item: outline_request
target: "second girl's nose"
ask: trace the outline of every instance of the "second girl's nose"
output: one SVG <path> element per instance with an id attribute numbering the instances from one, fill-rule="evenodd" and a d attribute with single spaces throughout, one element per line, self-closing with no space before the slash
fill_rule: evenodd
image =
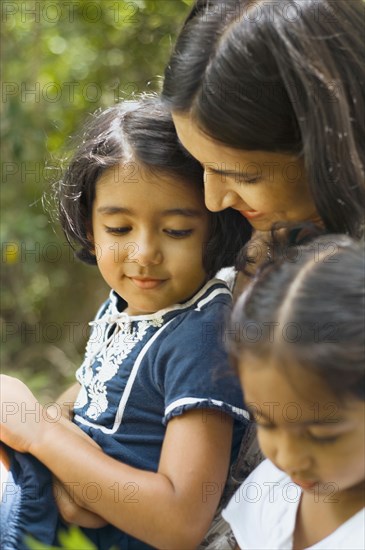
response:
<path id="1" fill-rule="evenodd" d="M 276 453 L 274 461 L 277 466 L 291 476 L 298 473 L 303 474 L 309 470 L 310 470 L 312 461 L 305 445 L 299 443 L 295 437 L 290 437 L 290 436 L 284 439 L 276 450 Z"/>

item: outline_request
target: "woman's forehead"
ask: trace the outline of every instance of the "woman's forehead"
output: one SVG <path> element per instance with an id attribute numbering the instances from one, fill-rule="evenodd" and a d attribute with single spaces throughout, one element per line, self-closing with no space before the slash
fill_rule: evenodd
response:
<path id="1" fill-rule="evenodd" d="M 240 149 L 231 147 L 207 135 L 198 125 L 194 120 L 193 116 L 189 114 L 173 113 L 173 119 L 178 137 L 183 146 L 202 164 L 213 163 L 224 163 L 232 165 L 239 163 L 243 165 L 253 164 L 260 165 L 261 169 L 288 164 L 288 162 L 298 162 L 298 157 L 291 153 L 285 153 L 273 151 L 253 150 Z"/>

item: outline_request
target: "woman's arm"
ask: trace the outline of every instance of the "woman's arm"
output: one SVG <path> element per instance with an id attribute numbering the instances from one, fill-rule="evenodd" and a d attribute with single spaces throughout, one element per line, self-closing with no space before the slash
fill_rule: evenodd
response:
<path id="1" fill-rule="evenodd" d="M 33 425 L 26 429 L 13 414 L 4 419 L 3 440 L 12 446 L 34 455 L 42 462 L 65 484 L 72 484 L 76 502 L 120 529 L 158 548 L 183 549 L 195 548 L 204 536 L 216 510 L 228 471 L 232 434 L 233 420 L 220 412 L 193 410 L 171 420 L 168 424 L 157 473 L 139 470 L 119 462 L 108 456 L 59 422 L 49 423 L 41 413 L 39 424 L 34 423 L 34 415 L 30 416 L 29 422 Z M 17 403 L 21 400 L 34 409 L 37 402 L 25 385 L 17 380 L 6 384 L 7 395 Z"/>

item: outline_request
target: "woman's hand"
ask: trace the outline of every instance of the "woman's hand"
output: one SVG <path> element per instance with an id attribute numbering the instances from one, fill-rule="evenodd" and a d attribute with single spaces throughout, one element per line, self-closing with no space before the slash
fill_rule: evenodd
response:
<path id="1" fill-rule="evenodd" d="M 47 413 L 26 385 L 18 379 L 5 375 L 0 375 L 1 409 L 1 415 L 0 419 L 1 425 L 0 440 L 15 450 L 22 452 L 29 452 L 29 448 L 37 438 L 46 423 L 53 420 L 48 417 Z"/>

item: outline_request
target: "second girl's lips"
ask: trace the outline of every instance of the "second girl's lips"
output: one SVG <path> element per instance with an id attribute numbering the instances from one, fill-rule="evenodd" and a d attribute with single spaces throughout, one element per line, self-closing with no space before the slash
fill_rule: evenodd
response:
<path id="1" fill-rule="evenodd" d="M 300 487 L 304 490 L 310 490 L 314 488 L 317 484 L 319 482 L 313 481 L 309 481 L 292 478 L 291 477 L 291 481 Z"/>
<path id="2" fill-rule="evenodd" d="M 133 277 L 129 277 L 129 278 L 138 288 L 143 289 L 152 289 L 156 288 L 162 284 L 167 280 L 165 279 L 155 279 L 151 278 Z"/>
<path id="3" fill-rule="evenodd" d="M 253 210 L 247 210 L 245 211 L 239 210 L 240 214 L 247 218 L 248 219 L 254 219 L 262 216 L 265 215 L 261 212 Z"/>

